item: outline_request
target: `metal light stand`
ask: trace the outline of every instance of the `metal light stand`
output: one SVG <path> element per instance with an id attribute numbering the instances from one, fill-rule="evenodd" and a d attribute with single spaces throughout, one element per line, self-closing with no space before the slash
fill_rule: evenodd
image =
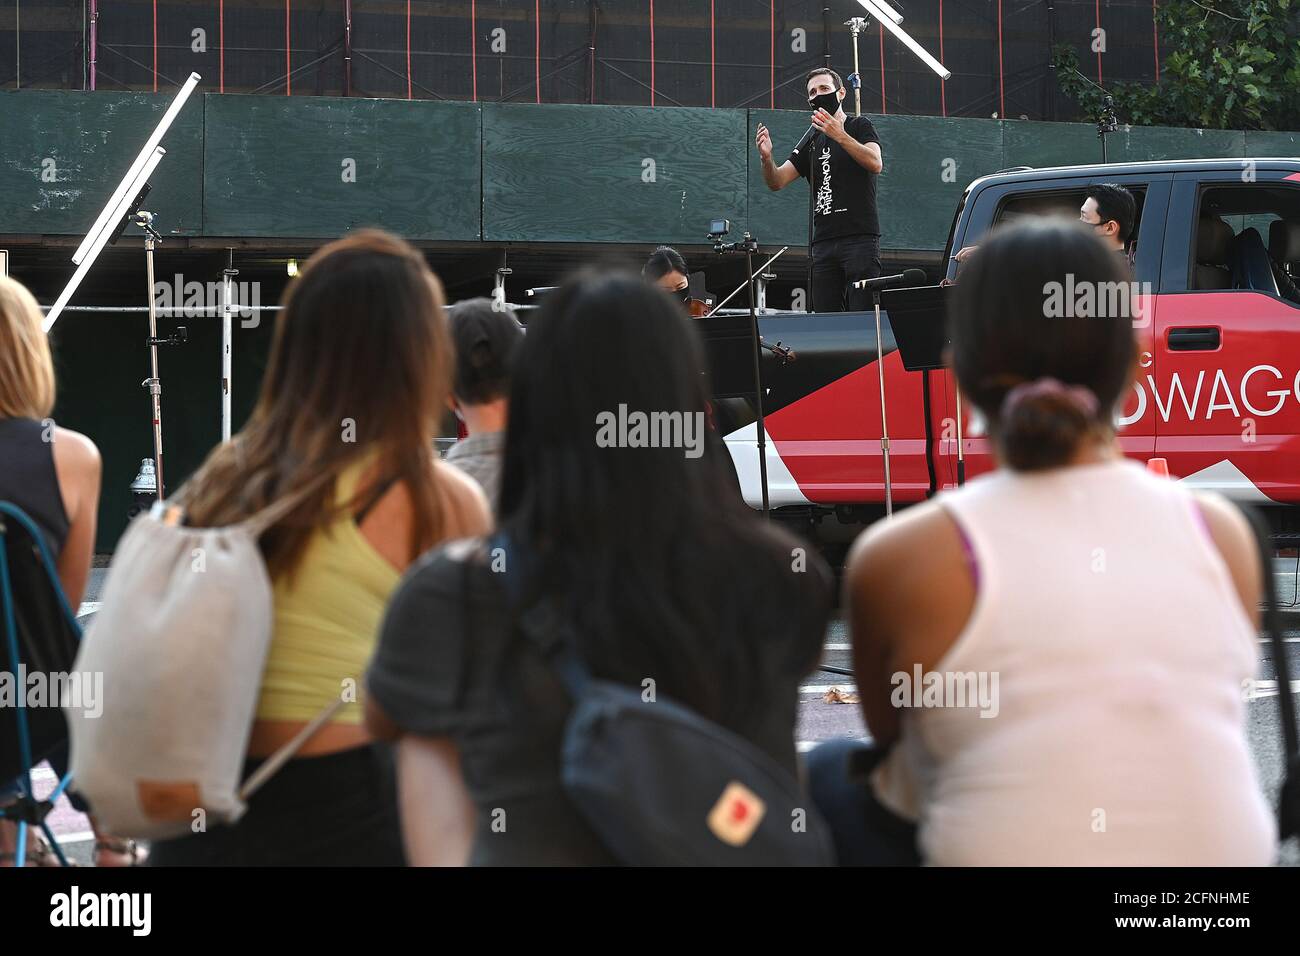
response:
<path id="1" fill-rule="evenodd" d="M 162 460 L 163 454 L 161 420 L 161 384 L 159 375 L 158 346 L 184 343 L 186 339 L 185 327 L 178 327 L 177 332 L 167 338 L 159 338 L 157 334 L 156 307 L 154 275 L 154 251 L 156 245 L 162 238 L 153 226 L 154 214 L 141 210 L 134 214 L 131 221 L 145 232 L 146 267 L 148 287 L 148 310 L 149 334 L 147 342 L 151 356 L 151 376 L 142 382 L 142 386 L 150 390 L 151 402 L 157 499 L 161 501 L 165 498 Z"/>
<path id="2" fill-rule="evenodd" d="M 222 441 L 228 441 L 231 437 L 232 352 L 233 341 L 232 326 L 232 316 L 235 308 L 232 302 L 231 285 L 233 277 L 239 274 L 233 267 L 233 249 L 228 254 L 228 263 L 222 274 Z"/>
<path id="3" fill-rule="evenodd" d="M 964 485 L 965 479 L 964 444 L 963 433 L 961 391 L 955 387 L 955 377 L 953 375 L 956 404 L 956 428 L 957 450 L 957 483 L 959 487 Z"/>
<path id="4" fill-rule="evenodd" d="M 746 260 L 746 284 L 748 292 L 752 345 L 757 436 L 757 446 L 760 475 L 762 511 L 765 518 L 770 518 L 769 488 L 766 461 L 765 421 L 761 372 L 761 351 L 754 288 L 753 254 L 759 250 L 756 241 L 747 230 L 739 242 L 726 243 L 715 238 L 714 251 L 719 254 L 732 253 L 744 253 Z"/>
<path id="5" fill-rule="evenodd" d="M 892 484 L 890 464 L 890 448 L 888 432 L 886 405 L 886 389 L 884 379 L 881 313 L 881 289 L 873 287 L 872 291 L 874 307 L 876 335 L 877 365 L 881 408 L 882 430 L 881 445 L 883 460 L 886 512 L 887 517 L 892 517 Z"/>
<path id="6" fill-rule="evenodd" d="M 843 24 L 850 28 L 853 48 L 854 66 L 854 71 L 848 78 L 848 82 L 854 93 L 855 111 L 856 116 L 861 116 L 861 78 L 859 70 L 859 35 L 869 26 L 870 20 L 865 17 L 852 17 Z"/>
<path id="7" fill-rule="evenodd" d="M 494 309 L 503 306 L 507 302 L 505 291 L 506 278 L 512 274 L 513 270 L 504 264 L 504 253 L 503 256 L 503 265 L 495 270 L 494 277 L 494 283 L 492 300 Z"/>
<path id="8" fill-rule="evenodd" d="M 757 311 L 761 313 L 767 313 L 767 284 L 778 277 L 775 273 L 761 271 L 755 280 L 755 285 L 757 293 Z"/>

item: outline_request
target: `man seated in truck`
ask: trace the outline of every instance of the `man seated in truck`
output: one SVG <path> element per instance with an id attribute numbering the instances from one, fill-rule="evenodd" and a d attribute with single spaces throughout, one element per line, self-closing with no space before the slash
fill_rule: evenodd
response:
<path id="1" fill-rule="evenodd" d="M 1133 195 L 1127 188 L 1114 184 L 1098 184 L 1089 187 L 1085 193 L 1085 199 L 1080 209 L 1079 220 L 1092 227 L 1106 245 L 1125 258 L 1128 264 L 1128 242 L 1133 230 L 1136 214 L 1136 203 Z"/>
<path id="2" fill-rule="evenodd" d="M 1126 264 L 1131 268 L 1128 244 L 1136 222 L 1137 203 L 1131 191 L 1124 187 L 1113 183 L 1090 185 L 1085 192 L 1084 199 L 1079 211 L 1079 220 L 1092 227 L 1099 237 L 1117 253 L 1125 257 Z M 959 263 L 964 262 L 978 246 L 970 245 L 959 250 L 953 257 Z"/>

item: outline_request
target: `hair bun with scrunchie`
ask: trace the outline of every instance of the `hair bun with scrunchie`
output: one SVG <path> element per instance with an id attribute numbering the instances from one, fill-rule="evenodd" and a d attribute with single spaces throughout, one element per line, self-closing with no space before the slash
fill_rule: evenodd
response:
<path id="1" fill-rule="evenodd" d="M 1017 384 L 1006 393 L 1001 405 L 999 419 L 999 439 L 1006 462 L 1017 470 L 1042 470 L 1068 459 L 1084 436 L 1096 426 L 1099 403 L 1095 394 L 1086 386 L 1066 384 L 1052 377 L 1044 377 L 1036 380 Z"/>

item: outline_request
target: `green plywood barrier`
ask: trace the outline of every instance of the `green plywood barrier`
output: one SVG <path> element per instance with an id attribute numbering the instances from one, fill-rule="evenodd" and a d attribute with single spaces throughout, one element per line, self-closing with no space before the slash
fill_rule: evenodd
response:
<path id="1" fill-rule="evenodd" d="M 729 217 L 737 234 L 744 229 L 746 200 L 744 188 L 746 136 L 744 111 L 695 108 L 655 108 L 565 105 L 485 104 L 483 122 L 483 237 L 489 241 L 617 242 L 646 244 L 703 242 L 711 218 Z"/>
<path id="2" fill-rule="evenodd" d="M 808 232 L 809 192 L 807 181 L 799 179 L 775 194 L 768 189 L 762 177 L 760 156 L 754 143 L 758 124 L 763 123 L 770 132 L 773 144 L 773 162 L 779 167 L 789 156 L 790 152 L 809 127 L 810 111 L 779 110 L 749 110 L 747 133 L 745 137 L 750 230 L 764 246 L 777 246 L 785 244 L 800 247 L 806 246 Z"/>
<path id="3" fill-rule="evenodd" d="M 1002 169 L 1017 166 L 1049 167 L 1101 162 L 1101 148 L 1095 125 L 1090 124 L 1007 121 L 1002 124 L 1003 132 L 1003 152 Z M 1109 158 L 1113 160 L 1115 155 L 1111 151 Z"/>
<path id="4" fill-rule="evenodd" d="M 1261 132 L 1249 131 L 1245 133 L 1246 139 L 1246 155 L 1253 157 L 1277 157 L 1300 158 L 1300 132 Z"/>
<path id="5" fill-rule="evenodd" d="M 329 238 L 359 226 L 380 226 L 412 239 L 473 241 L 480 237 L 480 170 L 478 160 L 481 112 L 477 104 L 418 101 L 211 94 L 205 97 L 208 124 L 204 166 L 204 211 L 209 236 Z"/>
<path id="6" fill-rule="evenodd" d="M 805 243 L 808 187 L 800 181 L 773 195 L 762 182 L 752 131 L 760 120 L 772 130 L 778 163 L 807 127 L 807 112 L 445 102 L 205 94 L 188 104 L 164 143 L 169 151 L 154 179 L 150 202 L 165 235 L 329 238 L 360 225 L 379 225 L 416 240 L 538 242 L 699 243 L 709 219 L 722 215 L 751 230 L 764 245 Z M 172 95 L 26 91 L 0 93 L 0 234 L 78 235 L 86 230 L 160 116 Z M 886 156 L 879 194 L 886 249 L 940 249 L 961 191 L 972 179 L 1000 168 L 1100 162 L 1100 149 L 1093 125 L 874 115 Z M 1108 139 L 1109 159 L 1117 163 L 1175 157 L 1300 156 L 1300 133 L 1122 127 Z"/>
<path id="7" fill-rule="evenodd" d="M 1245 155 L 1245 134 L 1239 131 L 1204 130 L 1176 128 L 1122 126 L 1106 138 L 1107 161 L 1112 163 L 1204 158 L 1235 157 Z M 1078 123 L 1004 122 L 1004 166 L 1028 165 L 1038 167 L 1102 163 L 1101 145 L 1094 125 Z"/>
<path id="8" fill-rule="evenodd" d="M 81 235 L 88 231 L 171 102 L 173 95 L 99 92 L 23 91 L 0 93 L 0 233 L 59 235 Z M 157 226 L 164 235 L 195 235 L 203 233 L 201 190 L 204 120 L 202 98 L 192 96 L 161 143 L 168 152 L 151 179 L 152 191 L 144 207 L 158 214 Z"/>
<path id="9" fill-rule="evenodd" d="M 1134 162 L 1182 159 L 1240 157 L 1245 155 L 1245 134 L 1239 131 L 1209 130 L 1151 127 L 1131 127 L 1121 126 L 1117 132 L 1108 137 L 1108 149 L 1111 162 Z"/>
<path id="10" fill-rule="evenodd" d="M 1001 124 L 993 120 L 926 117 L 880 116 L 872 119 L 882 140 L 884 167 L 879 186 L 880 217 L 886 249 L 942 250 L 958 204 L 966 186 L 975 179 L 1004 167 Z"/>

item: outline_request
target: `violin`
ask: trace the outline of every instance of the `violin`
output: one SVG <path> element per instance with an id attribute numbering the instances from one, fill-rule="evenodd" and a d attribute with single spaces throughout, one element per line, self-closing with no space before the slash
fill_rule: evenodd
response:
<path id="1" fill-rule="evenodd" d="M 761 348 L 770 352 L 780 359 L 782 365 L 795 361 L 797 357 L 796 354 L 790 347 L 784 346 L 779 341 L 774 345 L 768 343 L 760 336 L 759 344 Z"/>

